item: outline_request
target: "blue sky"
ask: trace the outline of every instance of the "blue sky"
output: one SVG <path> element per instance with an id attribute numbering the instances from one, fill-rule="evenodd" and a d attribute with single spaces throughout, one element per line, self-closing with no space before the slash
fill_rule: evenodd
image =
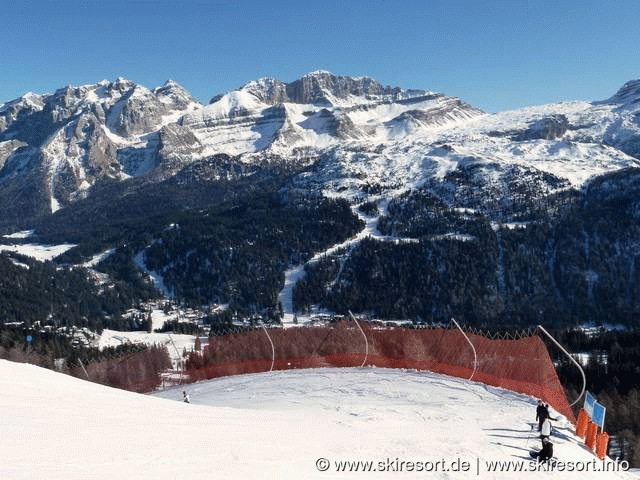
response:
<path id="1" fill-rule="evenodd" d="M 637 0 L 587 1 L 477 1 L 465 0 L 429 1 L 317 1 L 237 1 L 233 2 L 181 1 L 24 1 L 4 0 L 0 4 L 0 104 L 30 91 L 38 93 L 50 92 L 65 85 L 79 85 L 122 76 L 154 88 L 169 78 L 176 80 L 202 101 L 262 76 L 272 76 L 289 82 L 314 69 L 325 69 L 341 75 L 370 75 L 386 85 L 428 89 L 459 97 L 489 112 L 572 99 L 596 100 L 610 97 L 625 81 L 640 78 L 640 4 Z"/>

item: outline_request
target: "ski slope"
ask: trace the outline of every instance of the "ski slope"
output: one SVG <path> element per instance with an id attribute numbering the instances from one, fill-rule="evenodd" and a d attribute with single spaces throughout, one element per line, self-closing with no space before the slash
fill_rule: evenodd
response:
<path id="1" fill-rule="evenodd" d="M 77 245 L 72 244 L 49 245 L 29 244 L 17 244 L 15 245 L 0 245 L 0 252 L 6 251 L 16 253 L 30 257 L 42 262 L 46 261 L 50 261 L 76 246 Z"/>
<path id="2" fill-rule="evenodd" d="M 104 387 L 29 365 L 0 361 L 0 478 L 14 480 L 39 478 L 56 479 L 236 479 L 461 478 L 582 478 L 635 478 L 631 473 L 567 473 L 531 472 L 519 474 L 487 472 L 487 460 L 528 461 L 528 450 L 539 442 L 532 439 L 527 422 L 535 418 L 535 400 L 529 397 L 444 376 L 420 372 L 369 368 L 300 370 L 230 377 L 186 386 L 193 403 L 181 403 L 182 387 L 147 396 Z M 388 470 L 405 462 L 469 463 L 469 472 L 336 472 L 337 461 L 370 461 Z M 560 460 L 592 462 L 593 455 L 579 445 L 564 422 L 556 422 L 558 435 L 553 440 Z M 319 471 L 325 464 L 327 458 L 329 471 Z"/>

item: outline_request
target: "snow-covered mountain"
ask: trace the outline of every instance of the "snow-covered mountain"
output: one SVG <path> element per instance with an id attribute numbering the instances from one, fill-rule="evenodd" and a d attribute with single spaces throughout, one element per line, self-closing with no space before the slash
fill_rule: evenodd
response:
<path id="1" fill-rule="evenodd" d="M 240 156 L 257 152 L 282 156 L 296 155 L 311 158 L 330 148 L 354 142 L 380 142 L 407 136 L 435 126 L 456 123 L 480 114 L 478 110 L 456 99 L 429 92 L 387 87 L 368 77 L 357 78 L 336 76 L 326 72 L 314 72 L 288 84 L 266 78 L 251 82 L 239 89 L 214 98 L 208 106 L 202 106 L 183 88 L 171 80 L 152 90 L 122 78 L 79 87 L 67 87 L 46 95 L 27 94 L 0 107 L 0 194 L 6 219 L 33 217 L 54 212 L 77 199 L 85 197 L 93 185 L 102 181 L 142 177 L 155 181 L 166 179 L 187 165 L 221 153 Z"/>
<path id="2" fill-rule="evenodd" d="M 321 158 L 330 158 L 316 179 L 328 187 L 343 188 L 369 184 L 406 189 L 461 168 L 477 167 L 486 173 L 485 182 L 493 182 L 514 165 L 552 174 L 568 184 L 579 186 L 595 175 L 637 165 L 640 152 L 640 97 L 638 81 L 628 83 L 608 100 L 593 103 L 576 101 L 488 115 L 456 98 L 429 91 L 383 86 L 373 78 L 339 76 L 318 70 L 288 84 L 273 78 L 263 78 L 213 98 L 208 106 L 201 105 L 184 88 L 172 81 L 152 90 L 122 78 L 79 87 L 66 87 L 51 94 L 39 95 L 31 93 L 0 106 L 0 197 L 5 223 L 48 214 L 90 194 L 95 183 L 138 177 L 156 181 L 167 179 L 185 167 L 226 153 L 243 165 L 276 161 L 310 164 Z"/>
<path id="3" fill-rule="evenodd" d="M 272 78 L 264 78 L 249 83 L 238 90 L 215 97 L 207 107 L 184 116 L 180 124 L 190 127 L 202 142 L 213 147 L 213 151 L 235 155 L 267 150 L 271 152 L 286 155 L 300 148 L 316 152 L 343 144 L 384 142 L 418 133 L 422 129 L 454 124 L 480 114 L 479 110 L 456 99 L 427 91 L 385 87 L 369 77 L 343 77 L 319 70 L 287 84 Z"/>
<path id="4" fill-rule="evenodd" d="M 115 269 L 127 283 L 136 280 L 135 265 L 153 274 L 178 297 L 200 304 L 229 304 L 241 297 L 241 308 L 279 318 L 283 312 L 292 318 L 301 305 L 318 305 L 344 313 L 348 307 L 367 310 L 373 300 L 364 293 L 379 287 L 391 296 L 373 310 L 382 315 L 450 319 L 449 308 L 476 321 L 512 316 L 524 308 L 530 310 L 523 322 L 537 322 L 551 294 L 557 301 L 549 316 L 603 318 L 614 312 L 630 320 L 636 317 L 640 219 L 640 81 L 629 82 L 607 100 L 566 102 L 487 114 L 459 99 L 431 91 L 384 86 L 370 77 L 348 77 L 317 70 L 289 83 L 266 77 L 214 97 L 207 106 L 198 103 L 185 89 L 170 81 L 152 90 L 122 78 L 40 95 L 30 93 L 0 107 L 0 228 L 6 233 L 33 229 L 42 241 L 80 245 L 59 260 L 81 265 L 104 250 L 120 248 Z M 445 272 L 457 271 L 472 283 L 461 295 L 456 294 Z M 398 260 L 378 248 L 395 242 L 404 253 Z M 420 291 L 412 291 L 413 282 L 397 280 L 405 274 L 425 278 Z M 458 247 L 431 242 L 467 242 L 468 256 L 455 251 Z M 409 257 L 415 259 L 394 273 L 382 265 L 390 262 L 394 268 Z M 353 252 L 366 257 L 360 264 L 349 264 Z M 258 269 L 249 282 L 241 273 L 254 268 Z M 194 228 L 166 229 L 180 221 Z M 376 241 L 360 248 L 367 237 Z"/>
<path id="5" fill-rule="evenodd" d="M 535 399 L 484 385 L 430 373 L 377 369 L 339 369 L 297 370 L 230 377 L 163 392 L 157 398 L 104 387 L 30 365 L 12 363 L 2 360 L 0 364 L 2 431 L 0 438 L 0 477 L 14 480 L 44 477 L 52 479 L 111 478 L 164 479 L 242 478 L 247 479 L 353 478 L 360 475 L 348 469 L 372 469 L 375 478 L 395 478 L 404 474 L 446 479 L 476 477 L 484 479 L 514 478 L 513 468 L 526 470 L 517 477 L 575 479 L 577 471 L 536 471 L 527 451 L 539 445 L 527 423 L 535 417 Z M 610 459 L 607 467 L 581 445 L 565 420 L 555 423 L 554 451 L 559 460 L 581 465 L 580 479 L 633 478 L 632 473 L 612 471 L 616 466 Z M 191 405 L 181 401 L 183 388 L 191 392 Z M 595 469 L 609 468 L 606 474 Z"/>
<path id="6" fill-rule="evenodd" d="M 152 90 L 119 77 L 115 82 L 103 81 L 97 84 L 78 87 L 66 87 L 46 95 L 27 94 L 0 107 L 0 197 L 9 216 L 36 216 L 55 211 L 87 193 L 91 186 L 102 180 L 120 180 L 150 172 L 162 161 L 171 162 L 202 149 L 196 140 L 183 132 L 175 122 L 185 112 L 202 106 L 175 82 L 168 81 L 162 86 Z"/>

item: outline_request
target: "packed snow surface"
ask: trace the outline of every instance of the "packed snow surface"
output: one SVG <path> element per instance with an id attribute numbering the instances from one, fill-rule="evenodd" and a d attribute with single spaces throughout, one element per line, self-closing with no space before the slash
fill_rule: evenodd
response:
<path id="1" fill-rule="evenodd" d="M 173 364 L 177 368 L 178 362 L 183 361 L 183 351 L 192 351 L 194 347 L 196 337 L 193 335 L 182 334 L 133 331 L 126 332 L 104 329 L 94 345 L 100 349 L 104 349 L 108 347 L 115 347 L 125 344 L 141 344 L 150 346 L 157 345 L 166 347 Z M 161 310 L 155 310 L 151 312 L 153 328 L 161 328 L 165 321 L 170 320 L 175 320 L 176 316 L 165 315 Z"/>
<path id="2" fill-rule="evenodd" d="M 29 237 L 34 234 L 34 230 L 24 230 L 22 231 L 16 232 L 12 234 L 6 235 L 4 235 L 4 238 L 11 239 L 25 239 Z"/>
<path id="3" fill-rule="evenodd" d="M 298 370 L 231 377 L 180 387 L 150 397 L 109 388 L 29 365 L 0 361 L 0 478 L 7 479 L 203 479 L 222 478 L 255 479 L 418 478 L 582 478 L 635 478 L 629 473 L 568 472 L 488 473 L 485 463 L 492 460 L 523 461 L 529 466 L 528 450 L 538 444 L 527 423 L 535 418 L 535 400 L 529 397 L 444 376 L 421 372 L 369 368 Z M 446 466 L 468 461 L 470 471 L 464 473 L 438 472 L 336 472 L 338 461 L 373 461 L 376 468 L 393 468 L 394 462 L 445 462 Z M 593 462 L 593 455 L 580 445 L 565 422 L 558 421 L 554 438 L 556 453 L 561 460 Z M 192 404 L 182 403 L 182 388 L 188 389 Z M 321 472 L 326 458 L 330 469 Z"/>
<path id="4" fill-rule="evenodd" d="M 30 244 L 18 244 L 16 245 L 0 245 L 0 252 L 7 251 L 12 252 L 31 257 L 39 261 L 51 261 L 77 245 L 71 244 L 50 245 Z"/>

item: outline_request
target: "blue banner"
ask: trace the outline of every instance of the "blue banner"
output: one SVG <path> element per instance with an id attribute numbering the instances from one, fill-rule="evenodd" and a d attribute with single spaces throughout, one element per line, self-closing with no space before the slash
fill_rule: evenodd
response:
<path id="1" fill-rule="evenodd" d="M 602 405 L 597 402 L 595 402 L 593 406 L 593 410 L 592 421 L 599 426 L 601 430 L 604 430 L 604 423 L 606 408 Z"/>
<path id="2" fill-rule="evenodd" d="M 596 402 L 594 397 L 588 392 L 586 392 L 584 403 L 584 408 L 587 413 L 591 419 L 593 419 L 593 415 L 594 405 Z"/>

